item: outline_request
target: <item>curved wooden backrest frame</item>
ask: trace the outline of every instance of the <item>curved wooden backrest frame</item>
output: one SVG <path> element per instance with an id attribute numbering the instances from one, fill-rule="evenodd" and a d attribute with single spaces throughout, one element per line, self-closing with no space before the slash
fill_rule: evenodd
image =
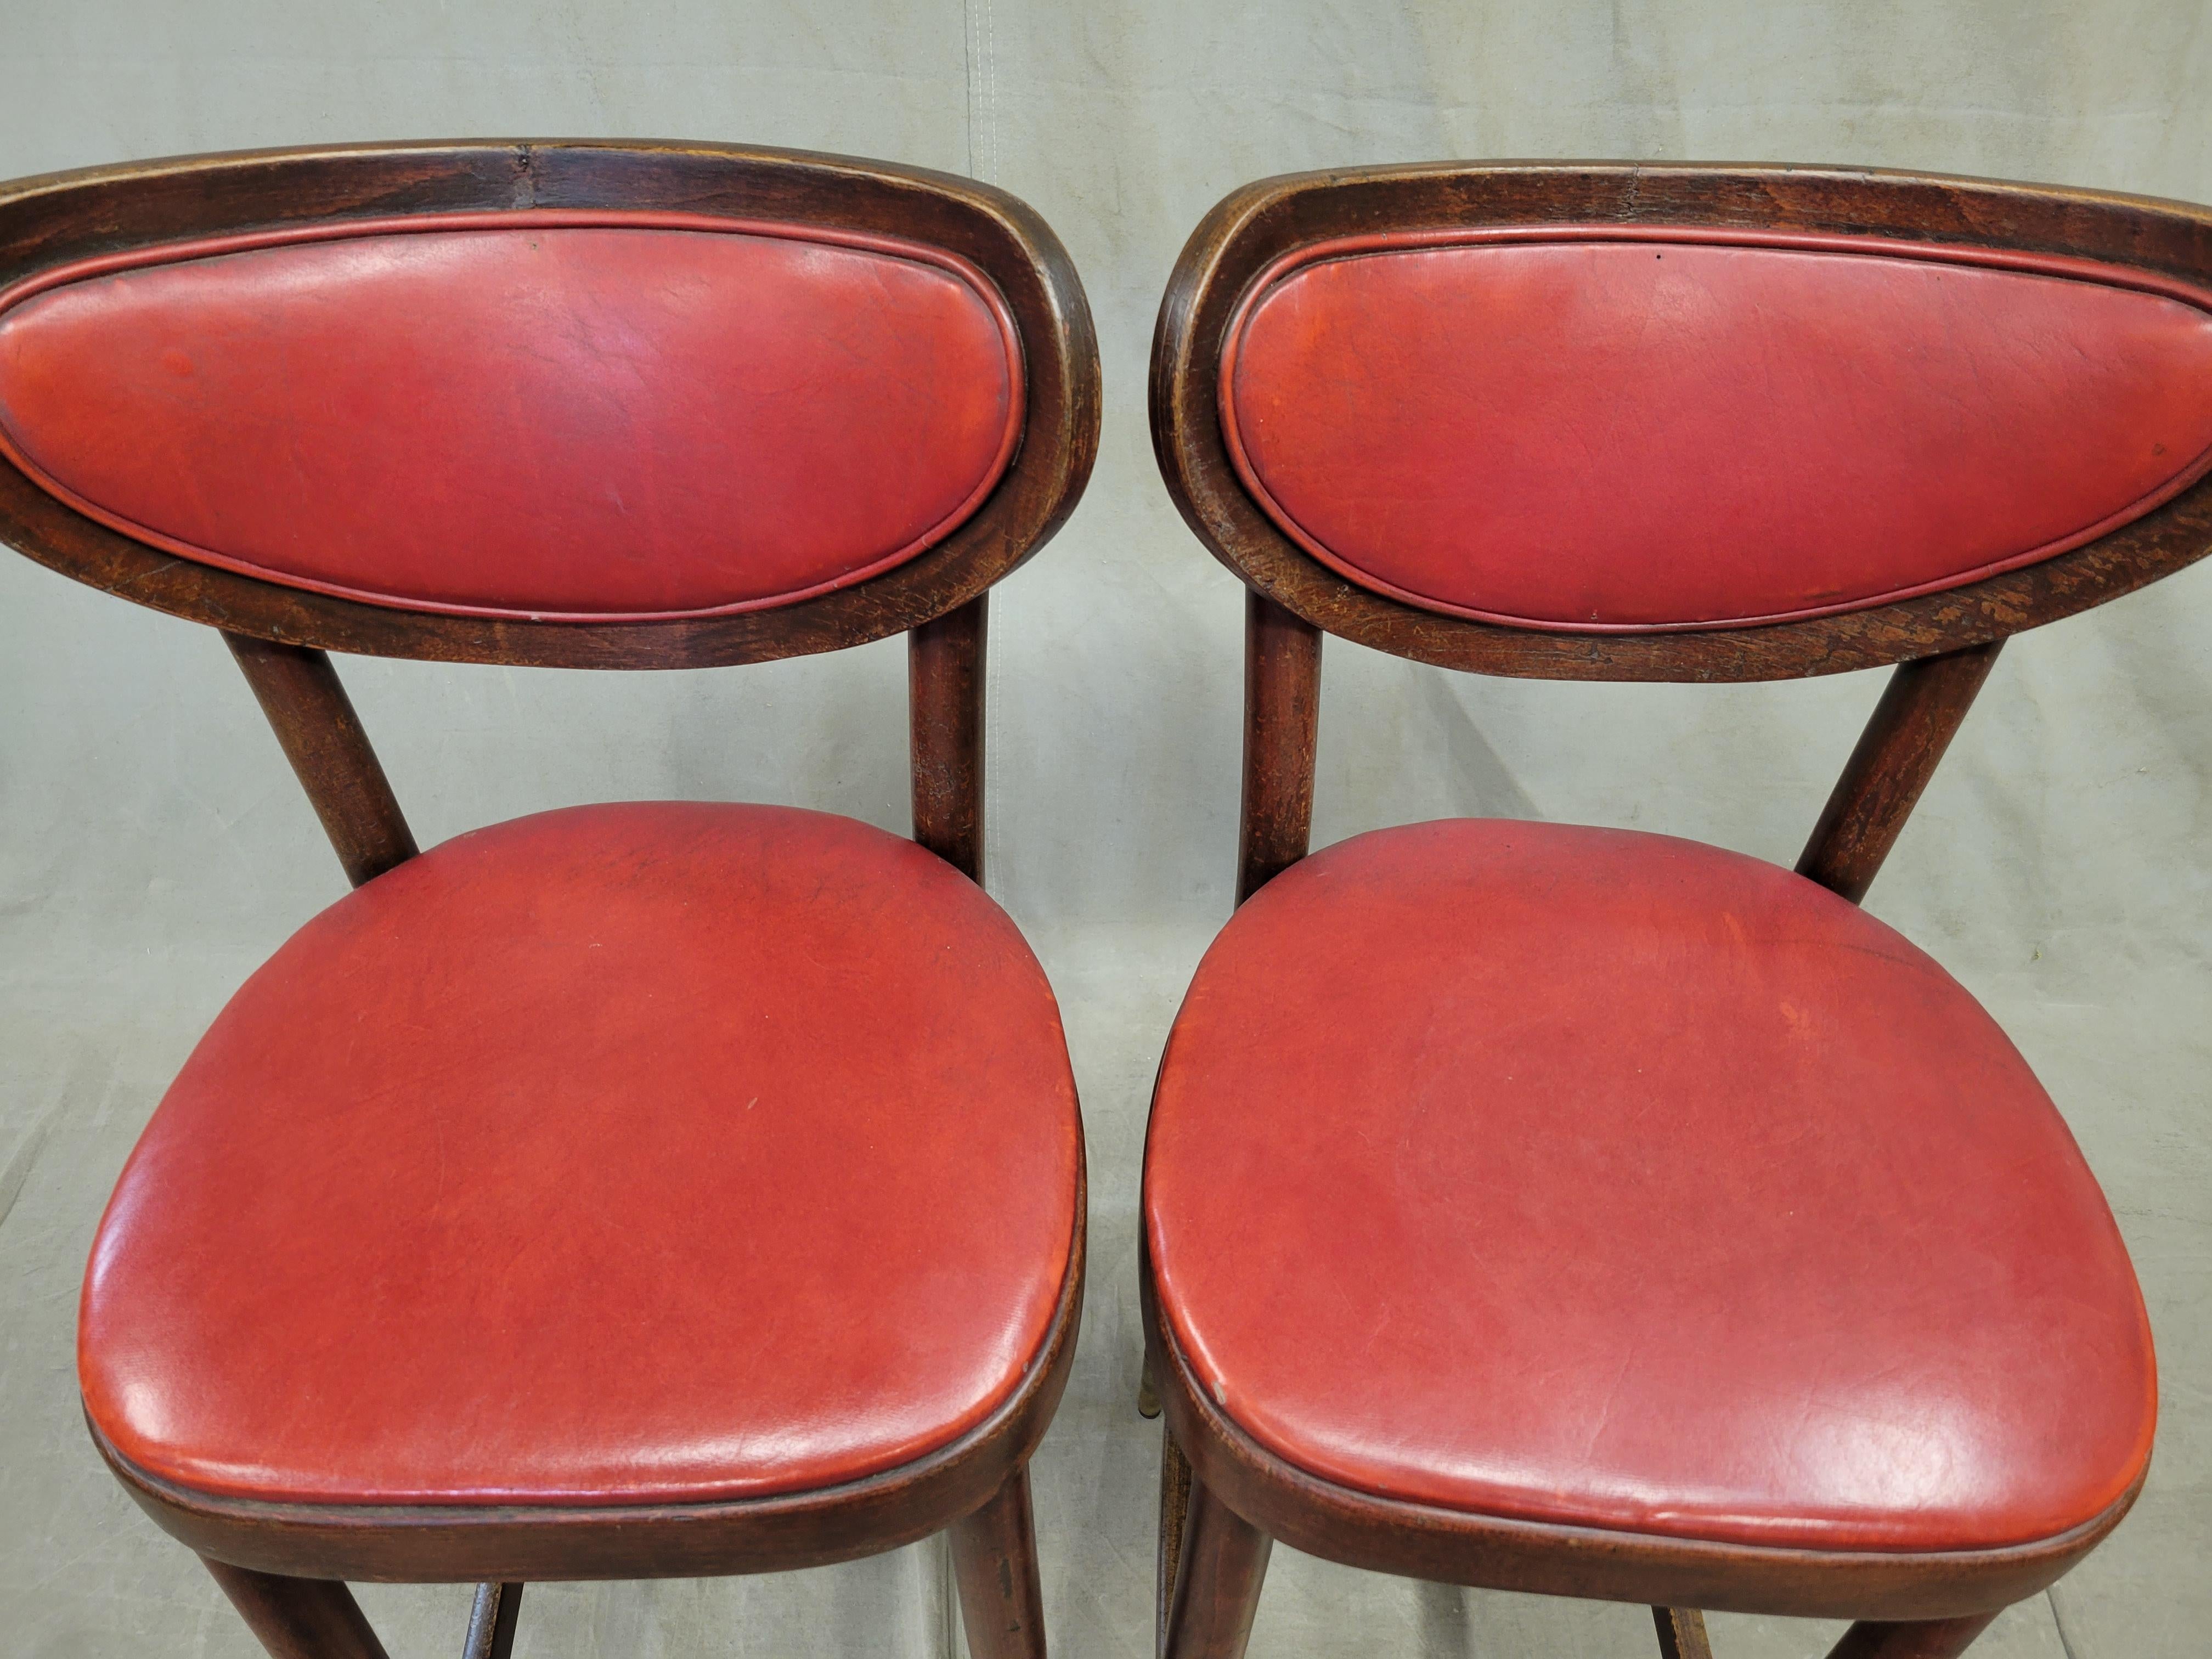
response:
<path id="1" fill-rule="evenodd" d="M 1229 328 L 1257 285 L 1297 251 L 1349 238 L 1419 236 L 1490 227 L 1616 226 L 1868 239 L 2099 262 L 2141 274 L 2143 286 L 2212 287 L 2212 209 L 2084 191 L 1898 173 L 1768 166 L 1494 162 L 1425 164 L 1289 176 L 1255 183 L 1231 193 L 1197 227 L 1170 277 L 1156 330 L 1149 392 L 1155 452 L 1169 490 L 1198 538 L 1249 586 L 1243 769 L 1237 900 L 1306 854 L 1311 814 L 1322 635 L 1327 633 L 1434 666 L 1508 676 L 1601 680 L 1747 681 L 1897 666 L 1801 858 L 1798 872 L 1857 902 L 1865 894 L 2008 637 L 2132 591 L 2212 553 L 2212 475 L 2106 534 L 2038 562 L 1894 603 L 1756 625 L 1569 632 L 1516 627 L 1415 606 L 1351 581 L 1293 541 L 1247 490 L 1226 444 L 1218 397 Z"/>
<path id="2" fill-rule="evenodd" d="M 865 581 L 774 608 L 692 618 L 556 622 L 446 615 L 351 600 L 194 562 L 132 539 L 72 509 L 10 465 L 0 465 L 0 540 L 83 582 L 238 635 L 353 653 L 532 665 L 639 668 L 736 664 L 833 649 L 913 629 L 966 605 L 1041 547 L 1075 505 L 1095 455 L 1099 402 L 1096 343 L 1080 285 L 1060 244 L 1040 218 L 1013 197 L 963 179 L 845 158 L 759 149 L 641 143 L 483 143 L 299 150 L 177 159 L 29 179 L 0 188 L 0 289 L 60 266 L 174 242 L 433 216 L 602 210 L 793 223 L 924 244 L 957 256 L 990 280 L 1013 319 L 1023 359 L 1025 414 L 1011 466 L 974 514 L 927 550 Z"/>
<path id="3" fill-rule="evenodd" d="M 1199 538 L 1254 589 L 1311 625 L 1392 653 L 1447 667 L 1515 676 L 1595 679 L 1746 680 L 1779 678 L 1881 665 L 1978 647 L 2130 592 L 2212 551 L 2212 478 L 2202 479 L 2151 512 L 2072 551 L 1947 590 L 1836 615 L 1757 625 L 1585 634 L 1511 627 L 1414 606 L 1350 581 L 1296 544 L 1255 501 L 1239 478 L 1225 441 L 1218 398 L 1220 363 L 1231 321 L 1261 277 L 1297 250 L 1340 239 L 1505 227 L 1618 225 L 1867 239 L 2094 260 L 2200 288 L 2212 284 L 2212 211 L 2176 204 L 1984 181 L 1820 168 L 1558 162 L 1418 165 L 1292 176 L 1255 183 L 1229 196 L 1200 223 L 1179 258 L 1158 317 L 1150 386 L 1155 448 L 1169 489 Z"/>
<path id="4" fill-rule="evenodd" d="M 982 859 L 983 706 L 988 589 L 1048 541 L 1079 498 L 1096 455 L 1100 374 L 1094 332 L 1079 281 L 1058 239 L 1024 204 L 968 179 L 853 159 L 770 149 L 672 143 L 559 141 L 371 146 L 177 158 L 0 185 L 0 292 L 62 267 L 178 243 L 439 216 L 612 212 L 794 224 L 941 249 L 988 280 L 1014 325 L 1022 372 L 1021 424 L 1011 459 L 985 500 L 941 540 L 872 577 L 773 607 L 687 617 L 558 621 L 459 614 L 349 599 L 197 562 L 137 540 L 85 515 L 0 459 L 0 540 L 78 581 L 222 631 L 356 885 L 414 854 L 416 844 L 325 652 L 520 665 L 640 669 L 723 665 L 817 653 L 909 632 L 912 780 L 915 839 L 980 881 Z"/>

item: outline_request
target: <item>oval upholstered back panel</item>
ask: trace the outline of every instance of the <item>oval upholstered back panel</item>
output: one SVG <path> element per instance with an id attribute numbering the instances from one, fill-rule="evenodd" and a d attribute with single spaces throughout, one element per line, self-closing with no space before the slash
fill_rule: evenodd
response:
<path id="1" fill-rule="evenodd" d="M 1244 486 L 1287 535 L 1350 580 L 1425 608 L 1523 627 L 1591 632 L 1723 626 L 1832 614 L 1958 586 L 2078 546 L 2157 507 L 2212 466 L 2212 296 L 2136 272 L 2074 260 L 1867 241 L 1590 227 L 1366 238 L 1304 248 L 1262 273 L 1230 323 L 1219 393 L 1224 438 Z"/>
<path id="2" fill-rule="evenodd" d="M 974 513 L 1005 472 L 1022 424 L 1023 372 L 1012 323 L 989 281 L 962 261 L 919 246 L 799 226 L 642 214 L 526 213 L 452 216 L 163 247 L 41 274 L 0 297 L 0 450 L 45 489 L 111 527 L 187 557 L 296 586 L 424 611 L 597 621 L 721 614 L 774 605 L 851 584 L 916 556 Z"/>

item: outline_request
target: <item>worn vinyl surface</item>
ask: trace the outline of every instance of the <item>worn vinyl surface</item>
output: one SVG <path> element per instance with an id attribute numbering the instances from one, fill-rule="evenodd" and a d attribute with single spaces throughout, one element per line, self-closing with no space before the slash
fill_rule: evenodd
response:
<path id="1" fill-rule="evenodd" d="M 1348 839 L 1291 867 L 1244 903 L 1194 975 L 1163 1061 L 1146 1159 L 1146 1232 L 1161 1302 L 1200 1382 L 1224 1412 L 1279 1457 L 1355 1489 L 1453 1509 L 1682 1538 L 1816 1548 L 1958 1550 L 2034 1542 L 2091 1522 L 2135 1483 L 2148 1455 L 2154 1402 L 2150 1341 L 2120 1239 L 2063 1124 L 2013 1046 L 1942 969 L 1872 915 L 1765 861 L 1646 832 L 1489 819 L 1401 826 Z"/>
<path id="2" fill-rule="evenodd" d="M 134 1467 L 202 1492 L 296 1503 L 610 1505 L 702 1502 L 835 1486 L 898 1466 L 955 1440 L 1015 1391 L 1058 1306 L 1073 1236 L 1079 1129 L 1057 1012 L 1035 960 L 1006 916 L 947 864 L 904 839 L 830 813 L 726 803 L 607 803 L 536 815 L 460 836 L 347 896 L 301 931 L 242 990 L 185 1066 L 120 1181 L 96 1241 L 80 1319 L 80 1367 L 89 1417 Z"/>
<path id="3" fill-rule="evenodd" d="M 2212 466 L 2212 290 L 2153 283 L 2088 260 L 1994 259 L 1971 251 L 1656 229 L 1634 236 L 1593 224 L 1544 230 L 1343 237 L 1279 259 L 1231 320 L 1219 389 L 1224 438 L 1240 477 L 1289 536 L 1343 576 L 1427 609 L 1559 631 L 1698 627 L 1834 614 L 1951 587 L 2053 556 L 2142 515 Z"/>
<path id="4" fill-rule="evenodd" d="M 1176 1002 L 1231 897 L 1241 599 L 1161 496 L 1142 421 L 1142 365 L 1160 286 L 1188 229 L 1233 185 L 1295 167 L 1459 155 L 1781 157 L 1944 168 L 2212 199 L 2212 26 L 2197 3 L 2124 0 L 2033 9 L 1972 0 L 1849 9 L 1804 4 L 1174 4 L 1148 0 L 560 6 L 173 7 L 97 0 L 72 9 L 14 7 L 0 83 L 0 175 L 198 149 L 400 134 L 599 132 L 756 139 L 879 155 L 994 178 L 1030 200 L 1069 244 L 1101 322 L 1109 412 L 1100 471 L 1069 530 L 994 598 L 992 888 L 1035 943 L 1065 1012 L 1091 1143 L 1093 1276 L 1076 1377 L 1037 1462 L 1036 1499 L 1054 1649 L 1072 1659 L 1149 1652 L 1154 1428 L 1135 1419 L 1134 1184 L 1146 1099 Z M 100 1210 L 144 1120 L 224 1000 L 290 932 L 343 890 L 334 860 L 219 641 L 0 558 L 0 1612 L 10 1654 L 250 1656 L 251 1642 L 202 1571 L 133 1509 L 83 1442 L 73 1366 L 76 1295 Z M 2212 1622 L 2212 1148 L 2205 951 L 2212 933 L 2212 570 L 2010 646 L 1869 902 L 1985 1003 L 2045 1085 L 2112 1202 L 2157 1334 L 2164 1391 L 2157 1455 L 2136 1513 L 2086 1565 L 1976 1645 L 1994 1659 L 2194 1659 Z M 1654 830 L 1792 860 L 1879 688 L 1873 677 L 1731 690 L 1553 686 L 1459 679 L 1328 647 L 1316 840 L 1451 814 L 1488 813 Z M 903 830 L 903 652 L 895 641 L 841 658 L 695 675 L 622 677 L 340 662 L 423 845 L 516 814 L 602 798 L 753 799 L 829 809 Z M 956 1652 L 939 1559 L 925 1546 L 873 1562 L 770 1580 L 532 1589 L 517 1651 L 533 1659 Z M 1644 1611 L 1468 1593 L 1346 1572 L 1279 1550 L 1258 1619 L 1255 1655 L 1646 1657 L 1654 1649 Z M 454 1650 L 466 1620 L 465 1590 L 369 1589 L 362 1599 L 396 1655 Z M 1727 1659 L 1820 1652 L 1831 1631 L 1733 1618 L 1714 1622 Z"/>
<path id="5" fill-rule="evenodd" d="M 966 518 L 1002 475 L 1022 424 L 1013 327 L 988 279 L 959 262 L 896 240 L 672 214 L 551 212 L 492 222 L 465 214 L 299 235 L 202 239 L 131 262 L 85 260 L 0 295 L 0 447 L 52 491 L 100 521 L 189 558 L 322 592 L 464 614 L 596 619 L 728 614 L 846 586 L 912 558 Z"/>

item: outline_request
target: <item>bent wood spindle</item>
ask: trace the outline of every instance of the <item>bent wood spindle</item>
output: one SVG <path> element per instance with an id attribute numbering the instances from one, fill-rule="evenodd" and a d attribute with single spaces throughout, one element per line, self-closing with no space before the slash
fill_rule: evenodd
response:
<path id="1" fill-rule="evenodd" d="M 1828 1659 L 1957 1659 L 1997 1617 L 1992 1613 L 1948 1620 L 1906 1623 L 1861 1621 L 1854 1625 L 1831 1651 Z"/>
<path id="2" fill-rule="evenodd" d="M 914 838 L 979 884 L 984 880 L 988 594 L 911 631 L 908 651 Z"/>
<path id="3" fill-rule="evenodd" d="M 1702 1613 L 1697 1610 L 1656 1607 L 1652 1609 L 1662 1659 L 1713 1659 Z"/>
<path id="4" fill-rule="evenodd" d="M 1162 1656 L 1167 1652 L 1170 1614 L 1181 1569 L 1184 1536 L 1194 1475 L 1171 1429 L 1164 1424 L 1159 1480 L 1158 1522 L 1156 1546 L 1156 1651 Z M 1148 1355 L 1147 1373 L 1152 1370 Z"/>
<path id="5" fill-rule="evenodd" d="M 1179 1567 L 1164 1636 L 1164 1648 L 1181 1659 L 1241 1659 L 1247 1647 L 1273 1544 L 1272 1539 L 1238 1516 L 1201 1483 L 1191 1487 L 1189 1509 L 1183 1518 Z"/>
<path id="6" fill-rule="evenodd" d="M 1901 664 L 1894 670 L 1800 857 L 1796 871 L 1856 903 L 1862 901 L 1992 668 L 2003 641 L 1993 641 L 1981 646 Z"/>
<path id="7" fill-rule="evenodd" d="M 1033 1513 L 1027 1470 L 1018 1469 L 981 1508 L 951 1526 L 951 1547 L 968 1649 L 974 1659 L 1043 1659 L 1047 1650 L 1040 1573 L 1033 1544 Z"/>
<path id="8" fill-rule="evenodd" d="M 206 1566 L 272 1659 L 389 1659 L 346 1585 L 334 1581 L 277 1577 L 203 1558 Z"/>
<path id="9" fill-rule="evenodd" d="M 1255 591 L 1247 595 L 1243 758 L 1237 896 L 1239 903 L 1306 853 L 1310 832 L 1318 720 L 1322 631 Z"/>
<path id="10" fill-rule="evenodd" d="M 327 654 L 317 650 L 226 632 L 223 635 L 311 801 L 351 884 L 359 886 L 417 854 L 418 849 L 380 762 Z"/>
<path id="11" fill-rule="evenodd" d="M 518 1583 L 489 1583 L 479 1585 L 475 1597 L 464 1650 L 464 1659 L 509 1659 L 515 1637 L 524 1585 Z"/>

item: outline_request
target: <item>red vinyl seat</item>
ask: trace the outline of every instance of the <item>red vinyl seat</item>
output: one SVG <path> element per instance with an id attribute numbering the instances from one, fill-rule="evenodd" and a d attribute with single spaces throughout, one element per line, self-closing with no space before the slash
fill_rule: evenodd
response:
<path id="1" fill-rule="evenodd" d="M 1356 1492 L 1468 1513 L 1699 1540 L 1848 1550 L 1950 1552 L 2046 1540 L 2100 1516 L 2138 1480 L 2150 1455 L 2156 1380 L 2144 1308 L 2114 1222 L 2064 1123 L 2013 1045 L 1966 990 L 1900 935 L 1815 883 L 1749 857 L 1663 836 L 1541 823 L 1450 820 L 1359 836 L 1294 864 L 1245 903 L 1206 957 L 1176 1022 L 1159 1078 L 1147 1152 L 1145 1226 L 1160 1312 L 1200 1388 L 1243 1433 L 1291 1465 Z"/>
<path id="2" fill-rule="evenodd" d="M 312 920 L 241 988 L 186 1064 L 131 1159 L 98 1234 L 80 1322 L 82 1394 L 96 1431 L 136 1470 L 200 1493 L 332 1504 L 610 1504 L 708 1500 L 822 1488 L 908 1462 L 976 1425 L 1012 1393 L 1044 1340 L 1072 1261 L 1081 1156 L 1076 1102 L 1054 996 L 1014 925 L 975 884 L 915 843 L 834 815 L 747 805 L 607 805 L 546 813 L 468 834 L 398 866 Z"/>

